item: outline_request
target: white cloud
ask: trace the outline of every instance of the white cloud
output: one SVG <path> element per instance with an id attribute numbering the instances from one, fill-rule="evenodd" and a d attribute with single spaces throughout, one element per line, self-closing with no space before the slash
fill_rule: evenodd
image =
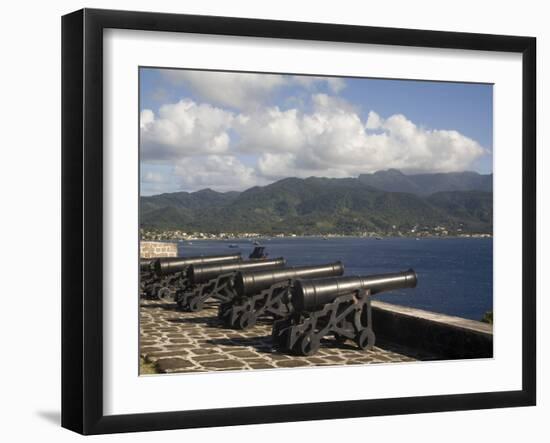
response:
<path id="1" fill-rule="evenodd" d="M 317 94 L 312 97 L 313 109 L 312 113 L 302 113 L 296 110 L 281 111 L 277 108 L 271 108 L 239 120 L 234 128 L 240 137 L 239 150 L 262 154 L 258 163 L 259 172 L 270 177 L 321 175 L 336 177 L 351 176 L 382 169 L 397 168 L 406 171 L 454 171 L 467 169 L 470 164 L 486 152 L 477 142 L 453 130 L 430 130 L 419 127 L 402 115 L 396 114 L 384 120 L 374 112 L 370 113 L 365 123 L 353 106 L 341 99 L 323 94 Z"/>
<path id="2" fill-rule="evenodd" d="M 305 177 L 310 176 L 347 177 L 388 168 L 396 168 L 406 172 L 444 172 L 465 170 L 477 159 L 488 152 L 479 143 L 453 130 L 427 129 L 417 125 L 403 115 L 396 114 L 384 119 L 372 110 L 364 121 L 355 106 L 338 97 L 314 93 L 311 97 L 312 108 L 308 113 L 298 109 L 281 110 L 277 107 L 261 107 L 241 113 L 232 112 L 204 104 L 198 104 L 189 99 L 161 107 L 157 117 L 151 110 L 143 110 L 141 119 L 142 151 L 145 161 L 175 165 L 173 174 L 186 190 L 210 187 L 220 190 L 242 189 L 289 176 Z M 247 155 L 247 166 L 242 160 Z"/>
<path id="3" fill-rule="evenodd" d="M 210 155 L 197 157 L 185 158 L 178 162 L 174 168 L 174 173 L 175 179 L 181 183 L 182 189 L 193 190 L 197 190 L 205 188 L 212 188 L 219 191 L 243 190 L 258 184 L 267 184 L 261 177 L 257 177 L 254 169 L 243 164 L 237 157 L 229 155 L 228 156 Z"/>
<path id="4" fill-rule="evenodd" d="M 277 154 L 265 153 L 259 157 L 257 166 L 258 176 L 272 181 L 291 176 L 293 177 L 306 178 L 312 176 L 319 176 L 335 178 L 339 178 L 350 177 L 344 169 L 339 169 L 336 164 L 335 167 L 329 166 L 322 169 L 316 168 L 314 164 L 305 164 L 296 154 L 290 153 L 281 153 Z"/>
<path id="5" fill-rule="evenodd" d="M 187 85 L 196 93 L 206 100 L 216 104 L 241 109 L 255 108 L 260 105 L 267 99 L 274 89 L 285 84 L 284 76 L 279 75 L 242 73 L 198 71 L 182 70 L 164 70 L 163 75 L 175 84 L 182 83 Z"/>
<path id="6" fill-rule="evenodd" d="M 367 129 L 375 130 L 381 128 L 382 122 L 382 121 L 379 115 L 373 111 L 370 111 L 368 115 L 366 126 Z"/>
<path id="7" fill-rule="evenodd" d="M 144 183 L 151 183 L 164 184 L 169 182 L 169 177 L 165 174 L 158 172 L 146 171 L 148 172 L 142 172 L 141 177 L 141 181 Z"/>
<path id="8" fill-rule="evenodd" d="M 147 160 L 170 160 L 197 154 L 218 154 L 227 152 L 229 148 L 230 138 L 227 132 L 231 125 L 233 117 L 233 113 L 205 104 L 198 104 L 185 98 L 177 103 L 164 105 L 159 109 L 158 117 L 150 110 L 146 109 L 141 112 L 140 124 L 142 156 Z"/>
<path id="9" fill-rule="evenodd" d="M 328 84 L 328 85 L 332 92 L 337 94 L 345 88 L 346 84 L 344 80 L 340 78 L 329 78 L 325 80 Z"/>
<path id="10" fill-rule="evenodd" d="M 264 151 L 271 152 L 281 152 L 294 151 L 301 148 L 307 142 L 304 138 L 304 134 L 300 124 L 299 112 L 295 109 L 285 111 L 281 111 L 278 107 L 263 109 L 249 115 L 243 116 L 235 120 L 234 128 L 239 136 L 238 149 L 242 152 L 246 152 L 255 153 Z"/>
<path id="11" fill-rule="evenodd" d="M 162 70 L 162 75 L 174 84 L 185 84 L 198 95 L 204 99 L 215 104 L 240 109 L 256 109 L 265 103 L 278 88 L 289 86 L 299 86 L 311 90 L 324 86 L 334 93 L 338 93 L 345 88 L 345 80 L 340 78 L 309 76 L 292 76 L 276 74 L 238 73 L 229 72 L 180 70 Z"/>
<path id="12" fill-rule="evenodd" d="M 140 130 L 147 130 L 151 125 L 154 122 L 155 118 L 153 111 L 152 111 L 148 109 L 144 109 L 141 113 L 140 118 Z"/>
<path id="13" fill-rule="evenodd" d="M 325 84 L 328 89 L 332 92 L 336 94 L 343 90 L 345 88 L 346 84 L 344 79 L 335 77 L 329 77 L 307 76 L 302 76 L 291 76 L 288 81 L 292 84 L 299 85 L 311 90 L 321 85 Z"/>
<path id="14" fill-rule="evenodd" d="M 401 114 L 393 115 L 384 120 L 374 112 L 370 112 L 367 124 L 367 129 L 380 130 L 381 134 L 368 136 L 373 140 L 374 144 L 382 154 L 390 153 L 389 159 L 392 163 L 391 167 L 409 171 L 449 172 L 467 169 L 473 162 L 483 155 L 490 153 L 474 140 L 465 136 L 454 130 L 446 130 L 426 129 L 418 126 Z"/>

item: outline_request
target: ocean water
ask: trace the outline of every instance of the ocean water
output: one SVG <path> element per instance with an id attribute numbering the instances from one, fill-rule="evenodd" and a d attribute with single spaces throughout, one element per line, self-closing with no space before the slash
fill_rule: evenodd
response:
<path id="1" fill-rule="evenodd" d="M 327 263 L 339 260 L 343 262 L 346 275 L 366 275 L 379 273 L 403 271 L 413 267 L 418 277 L 418 286 L 414 289 L 408 289 L 375 296 L 378 300 L 476 320 L 480 320 L 486 311 L 493 309 L 493 240 L 489 238 L 422 238 L 418 240 L 411 238 L 386 238 L 379 240 L 367 238 L 277 238 L 260 241 L 265 246 L 270 258 L 284 256 L 289 266 Z M 192 240 L 179 242 L 179 253 L 183 256 L 218 254 L 241 252 L 246 258 L 255 246 L 248 240 Z M 237 245 L 237 248 L 229 248 L 230 244 Z"/>

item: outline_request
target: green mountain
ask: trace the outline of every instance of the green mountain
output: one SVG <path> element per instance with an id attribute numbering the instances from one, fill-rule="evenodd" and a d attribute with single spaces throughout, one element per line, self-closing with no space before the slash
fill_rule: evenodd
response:
<path id="1" fill-rule="evenodd" d="M 203 189 L 203 190 L 191 193 L 185 192 L 166 193 L 149 197 L 140 197 L 140 224 L 151 227 L 173 227 L 186 226 L 198 214 L 208 210 L 218 208 L 228 204 L 240 195 L 238 192 L 219 193 L 210 189 Z"/>
<path id="2" fill-rule="evenodd" d="M 486 228 L 490 226 L 492 231 L 493 215 L 493 194 L 489 192 L 475 191 L 454 191 L 452 192 L 440 192 L 430 195 L 427 200 L 433 205 L 438 207 L 446 213 L 450 217 L 457 220 L 468 220 L 468 226 L 470 230 L 481 232 L 486 232 Z"/>
<path id="3" fill-rule="evenodd" d="M 461 229 L 465 232 L 492 232 L 492 193 L 481 190 L 456 190 L 438 192 L 428 195 L 418 192 L 391 192 L 379 189 L 361 178 L 336 179 L 312 177 L 305 179 L 287 178 L 263 187 L 254 187 L 240 193 L 235 192 L 219 193 L 208 189 L 192 193 L 180 192 L 141 198 L 140 215 L 140 226 L 146 228 L 172 228 L 192 232 L 256 232 L 273 234 L 292 232 L 298 234 L 355 233 L 362 231 L 388 232 L 394 230 L 406 231 L 416 226 L 427 227 L 443 226 L 451 231 Z"/>
<path id="4" fill-rule="evenodd" d="M 402 192 L 413 193 L 419 195 L 429 195 L 437 192 L 456 191 L 470 191 L 474 190 L 488 192 L 492 192 L 492 184 L 493 178 L 492 174 L 483 175 L 476 172 L 469 171 L 459 172 L 406 175 L 395 169 L 384 170 L 369 174 L 361 174 L 358 178 L 363 183 L 381 190 L 392 192 Z"/>

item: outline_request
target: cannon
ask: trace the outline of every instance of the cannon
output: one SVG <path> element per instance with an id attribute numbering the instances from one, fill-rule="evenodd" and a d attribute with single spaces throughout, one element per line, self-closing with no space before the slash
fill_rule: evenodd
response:
<path id="1" fill-rule="evenodd" d="M 417 286 L 417 275 L 413 269 L 403 272 L 364 276 L 339 277 L 315 280 L 296 280 L 291 290 L 291 300 L 294 311 L 286 318 L 275 321 L 272 328 L 273 345 L 284 352 L 307 356 L 315 354 L 318 350 L 322 339 L 327 336 L 333 336 L 336 341 L 341 343 L 348 339 L 353 339 L 360 349 L 372 349 L 375 342 L 375 336 L 372 326 L 371 295 L 398 289 L 413 288 Z"/>
<path id="2" fill-rule="evenodd" d="M 179 309 L 193 312 L 201 310 L 207 300 L 211 298 L 223 302 L 229 302 L 233 297 L 233 277 L 237 271 L 248 270 L 264 270 L 284 267 L 285 263 L 284 257 L 273 259 L 261 259 L 232 263 L 194 265 L 190 266 L 187 273 L 188 286 L 177 291 L 176 295 L 176 299 Z"/>
<path id="3" fill-rule="evenodd" d="M 174 273 L 184 271 L 191 265 L 200 264 L 209 264 L 240 261 L 242 258 L 240 252 L 235 254 L 207 256 L 185 257 L 175 257 L 157 260 L 154 266 L 155 272 L 159 275 L 165 275 Z"/>
<path id="4" fill-rule="evenodd" d="M 143 295 L 148 298 L 158 298 L 165 301 L 174 301 L 175 292 L 178 288 L 185 287 L 187 283 L 187 269 L 194 264 L 218 263 L 237 262 L 242 260 L 241 254 L 227 254 L 225 255 L 205 256 L 183 257 L 168 257 L 158 258 L 152 261 L 150 265 L 151 271 L 147 274 L 142 273 L 140 285 Z"/>
<path id="5" fill-rule="evenodd" d="M 261 271 L 240 271 L 236 273 L 233 283 L 234 297 L 230 301 L 220 304 L 218 311 L 218 316 L 227 327 L 233 328 L 244 329 L 254 326 L 259 318 L 267 316 L 278 319 L 287 317 L 293 310 L 290 299 L 290 292 L 293 280 L 340 276 L 344 274 L 344 268 L 341 262 L 309 266 L 303 266 Z"/>
<path id="6" fill-rule="evenodd" d="M 153 264 L 155 260 L 154 258 L 140 258 L 140 271 L 143 272 L 152 272 L 153 270 Z"/>
<path id="7" fill-rule="evenodd" d="M 155 272 L 154 267 L 155 263 L 159 258 L 140 258 L 140 278 L 139 282 L 140 294 L 141 297 L 147 297 L 147 296 L 151 289 L 153 284 L 159 280 L 159 278 Z"/>
<path id="8" fill-rule="evenodd" d="M 143 283 L 144 280 L 150 279 L 154 275 L 154 271 L 153 267 L 155 259 L 153 258 L 140 258 L 140 279 Z"/>
<path id="9" fill-rule="evenodd" d="M 149 285 L 156 279 L 154 271 L 153 266 L 155 259 L 151 258 L 140 258 L 140 280 L 139 284 L 140 292 L 140 296 L 145 296 L 145 288 Z"/>

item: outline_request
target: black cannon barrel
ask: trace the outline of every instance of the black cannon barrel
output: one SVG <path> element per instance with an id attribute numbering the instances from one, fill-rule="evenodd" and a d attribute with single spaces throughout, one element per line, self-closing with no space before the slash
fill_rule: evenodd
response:
<path id="1" fill-rule="evenodd" d="M 140 258 L 140 271 L 148 271 L 152 269 L 152 266 L 155 261 L 155 258 Z"/>
<path id="2" fill-rule="evenodd" d="M 234 287 L 238 295 L 242 296 L 246 296 L 254 294 L 268 288 L 274 284 L 281 281 L 299 278 L 308 279 L 326 277 L 341 276 L 344 272 L 344 268 L 342 263 L 339 261 L 333 263 L 318 265 L 301 266 L 278 269 L 257 271 L 241 271 L 237 272 L 234 282 Z"/>
<path id="3" fill-rule="evenodd" d="M 168 274 L 178 272 L 183 270 L 188 266 L 196 264 L 209 264 L 231 262 L 236 262 L 242 260 L 241 253 L 233 254 L 207 256 L 179 257 L 162 258 L 157 260 L 154 265 L 156 274 Z"/>
<path id="4" fill-rule="evenodd" d="M 366 276 L 355 276 L 330 278 L 314 280 L 297 280 L 292 291 L 292 302 L 295 308 L 299 310 L 308 310 L 322 306 L 333 301 L 336 297 L 362 289 L 366 289 L 370 290 L 371 294 L 375 294 L 396 289 L 409 288 L 414 288 L 417 284 L 417 276 L 414 270 L 410 269 L 408 271 Z"/>
<path id="5" fill-rule="evenodd" d="M 219 275 L 242 270 L 255 270 L 279 268 L 285 266 L 285 260 L 281 256 L 280 258 L 270 259 L 261 259 L 231 263 L 213 264 L 203 264 L 193 265 L 188 268 L 187 274 L 189 281 L 193 284 L 203 283 L 219 276 Z"/>

